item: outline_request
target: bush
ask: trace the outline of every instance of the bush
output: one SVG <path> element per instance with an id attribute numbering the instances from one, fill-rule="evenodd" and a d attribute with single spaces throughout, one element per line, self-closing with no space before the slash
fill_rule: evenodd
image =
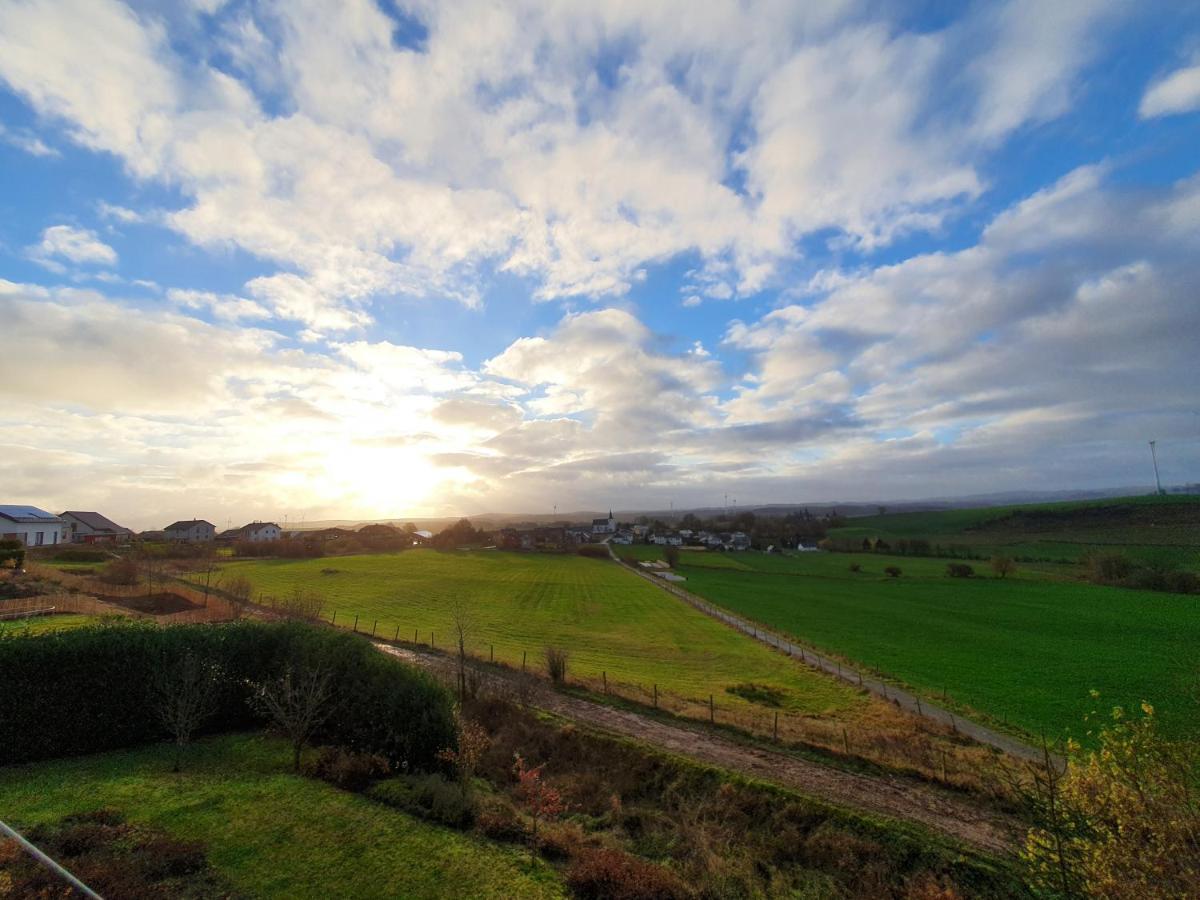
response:
<path id="1" fill-rule="evenodd" d="M 70 548 L 57 551 L 53 559 L 60 562 L 81 563 L 88 563 L 103 562 L 109 559 L 110 555 L 107 551 L 101 550 L 81 549 Z"/>
<path id="2" fill-rule="evenodd" d="M 857 563 L 851 563 L 849 567 L 849 571 L 853 573 L 857 573 L 861 571 L 861 564 Z"/>
<path id="3" fill-rule="evenodd" d="M 899 567 L 893 566 L 889 566 L 884 569 L 884 571 L 887 575 L 891 577 L 896 578 L 901 577 L 902 571 Z"/>
<path id="4" fill-rule="evenodd" d="M 129 586 L 139 584 L 139 566 L 134 558 L 127 556 L 112 561 L 106 566 L 101 577 L 103 581 L 113 584 Z"/>
<path id="5" fill-rule="evenodd" d="M 609 552 L 607 546 L 602 544 L 582 544 L 576 549 L 577 554 L 584 557 L 605 559 L 609 558 Z"/>
<path id="6" fill-rule="evenodd" d="M 958 578 L 969 578 L 973 577 L 975 573 L 973 567 L 967 564 L 961 563 L 951 563 L 947 565 L 947 573 L 949 577 Z"/>
<path id="7" fill-rule="evenodd" d="M 100 625 L 31 636 L 0 638 L 0 765 L 61 756 L 93 753 L 160 740 L 166 736 L 153 703 L 153 687 L 160 667 L 189 653 L 216 664 L 223 675 L 218 687 L 214 713 L 203 729 L 210 732 L 255 726 L 262 722 L 249 705 L 249 685 L 275 677 L 286 665 L 319 662 L 332 670 L 337 706 L 315 740 L 381 755 L 394 765 L 406 764 L 416 768 L 436 768 L 438 751 L 455 745 L 456 734 L 451 695 L 426 673 L 385 656 L 354 636 L 294 623 L 240 622 L 221 625 L 180 625 L 164 628 L 140 624 Z"/>
<path id="8" fill-rule="evenodd" d="M 1088 568 L 1092 580 L 1110 584 L 1119 582 L 1129 577 L 1133 572 L 1135 567 L 1133 562 L 1126 555 L 1119 553 L 1107 553 L 1090 557 L 1088 561 Z"/>
<path id="9" fill-rule="evenodd" d="M 552 681 L 557 684 L 563 683 L 566 679 L 568 656 L 567 651 L 552 647 L 547 647 L 545 652 L 547 672 Z"/>
<path id="10" fill-rule="evenodd" d="M 567 873 L 566 881 L 576 896 L 585 900 L 673 900 L 692 896 L 692 892 L 670 870 L 615 849 L 585 850 L 575 858 Z"/>
<path id="11" fill-rule="evenodd" d="M 375 781 L 387 775 L 389 770 L 389 764 L 387 759 L 377 754 L 356 752 L 340 747 L 322 747 L 316 760 L 305 766 L 305 774 L 311 777 L 316 777 L 347 790 L 358 792 L 363 791 Z"/>
<path id="12" fill-rule="evenodd" d="M 375 800 L 447 826 L 461 829 L 470 827 L 475 822 L 476 810 L 473 798 L 460 784 L 449 781 L 436 773 L 422 776 L 401 775 L 376 784 L 368 793 Z"/>

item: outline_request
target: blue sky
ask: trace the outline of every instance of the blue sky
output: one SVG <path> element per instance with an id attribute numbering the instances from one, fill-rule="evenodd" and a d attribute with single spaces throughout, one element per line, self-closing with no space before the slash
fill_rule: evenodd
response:
<path id="1" fill-rule="evenodd" d="M 999 490 L 1104 487 L 1147 482 L 1146 440 L 1156 438 L 1168 482 L 1200 479 L 1198 244 L 1200 220 L 1200 12 L 1188 4 L 1111 2 L 694 4 L 471 4 L 201 0 L 181 4 L 0 0 L 0 346 L 0 468 L 16 502 L 102 510 L 141 526 L 181 516 L 289 518 L 710 504 L 729 492 L 745 503 L 938 496 Z"/>

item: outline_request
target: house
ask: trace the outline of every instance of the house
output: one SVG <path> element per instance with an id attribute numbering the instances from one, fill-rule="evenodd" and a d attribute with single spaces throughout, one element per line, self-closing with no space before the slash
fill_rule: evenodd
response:
<path id="1" fill-rule="evenodd" d="M 612 543 L 619 545 L 631 545 L 633 542 L 633 536 L 631 532 L 627 531 L 619 531 L 612 539 Z"/>
<path id="2" fill-rule="evenodd" d="M 242 541 L 253 542 L 278 541 L 282 535 L 279 525 L 269 522 L 255 522 L 246 525 L 239 529 L 240 536 L 238 539 Z"/>
<path id="3" fill-rule="evenodd" d="M 729 549 L 736 550 L 747 550 L 751 549 L 751 540 L 748 535 L 739 531 L 731 534 L 728 544 Z"/>
<path id="4" fill-rule="evenodd" d="M 213 524 L 204 520 L 180 520 L 169 525 L 164 531 L 165 540 L 180 542 L 209 542 L 215 539 L 216 532 Z"/>
<path id="5" fill-rule="evenodd" d="M 592 520 L 592 534 L 610 534 L 616 532 L 616 521 L 611 510 L 607 518 L 597 518 Z"/>
<path id="6" fill-rule="evenodd" d="M 114 543 L 127 541 L 133 536 L 131 531 L 116 524 L 99 513 L 92 511 L 64 511 L 60 517 L 64 522 L 64 540 L 75 543 Z"/>
<path id="7" fill-rule="evenodd" d="M 19 540 L 26 546 L 56 545 L 64 541 L 64 520 L 59 517 L 33 506 L 15 505 L 0 505 L 0 540 Z"/>

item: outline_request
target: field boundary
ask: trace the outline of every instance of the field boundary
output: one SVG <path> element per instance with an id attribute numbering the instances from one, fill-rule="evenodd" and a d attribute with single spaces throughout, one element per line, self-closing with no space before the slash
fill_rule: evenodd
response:
<path id="1" fill-rule="evenodd" d="M 619 565 L 707 615 L 764 644 L 849 683 L 859 686 L 905 710 L 934 722 L 945 725 L 978 742 L 1026 760 L 1039 761 L 1044 760 L 1045 752 L 1009 735 L 1001 733 L 934 704 L 922 701 L 918 695 L 889 684 L 794 642 L 759 625 L 736 615 L 655 575 L 622 564 L 612 547 L 608 545 L 610 557 Z"/>

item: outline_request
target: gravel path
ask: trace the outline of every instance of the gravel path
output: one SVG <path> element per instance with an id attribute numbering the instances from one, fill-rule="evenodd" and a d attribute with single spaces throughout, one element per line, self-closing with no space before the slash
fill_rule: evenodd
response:
<path id="1" fill-rule="evenodd" d="M 731 613 L 659 577 L 632 567 L 624 566 L 631 572 L 708 615 L 763 643 L 848 682 L 858 685 L 908 711 L 948 726 L 980 743 L 988 745 L 1020 758 L 1039 762 L 1044 759 L 1044 752 L 1011 736 L 986 727 L 922 699 L 917 696 L 792 642 L 786 638 Z M 620 564 L 610 545 L 609 554 Z"/>
<path id="2" fill-rule="evenodd" d="M 930 784 L 907 779 L 848 772 L 783 753 L 742 744 L 696 724 L 679 721 L 668 722 L 555 691 L 543 679 L 473 662 L 471 667 L 489 681 L 523 693 L 534 706 L 613 734 L 635 739 L 670 752 L 785 786 L 825 801 L 915 823 L 992 853 L 1011 853 L 1020 833 L 1019 823 L 1011 817 L 982 807 L 967 797 Z M 375 642 L 380 650 L 447 676 L 455 671 L 455 660 L 439 653 Z"/>

